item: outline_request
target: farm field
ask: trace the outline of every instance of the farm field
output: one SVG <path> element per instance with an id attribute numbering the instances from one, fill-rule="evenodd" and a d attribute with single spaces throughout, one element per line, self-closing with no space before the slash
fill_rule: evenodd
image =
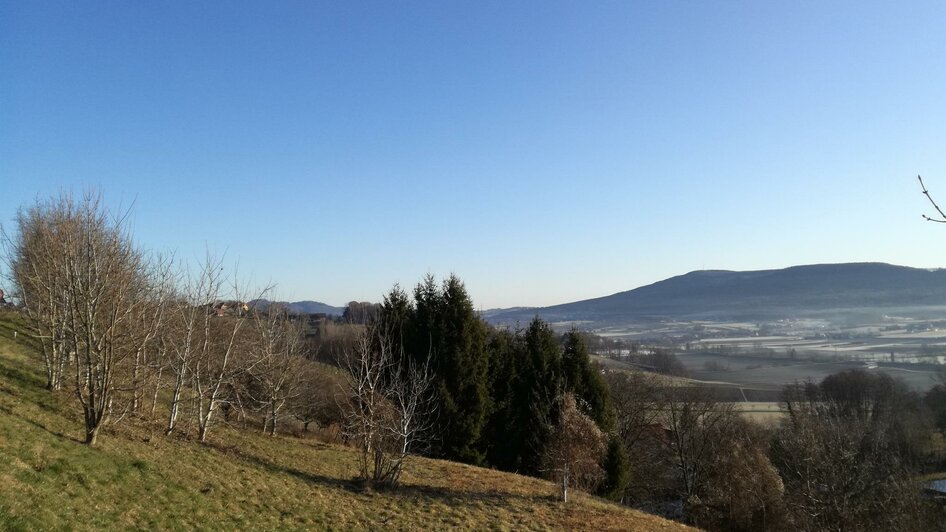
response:
<path id="1" fill-rule="evenodd" d="M 851 361 L 821 362 L 802 360 L 775 359 L 747 356 L 733 356 L 704 353 L 684 353 L 678 354 L 678 358 L 695 380 L 723 382 L 742 387 L 765 389 L 779 389 L 788 384 L 810 380 L 816 383 L 831 374 L 847 370 L 866 368 L 864 363 Z M 927 364 L 916 364 L 902 363 L 898 364 L 882 363 L 873 371 L 885 373 L 902 380 L 914 390 L 922 392 L 932 387 L 936 382 L 937 367 Z"/>

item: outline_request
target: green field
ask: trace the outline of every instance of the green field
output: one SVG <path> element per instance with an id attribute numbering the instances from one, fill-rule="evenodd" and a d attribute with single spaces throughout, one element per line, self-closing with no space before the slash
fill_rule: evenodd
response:
<path id="1" fill-rule="evenodd" d="M 74 398 L 66 392 L 55 394 L 44 390 L 40 361 L 19 332 L 17 342 L 11 338 L 18 324 L 8 315 L 0 317 L 0 530 L 90 530 L 140 528 L 158 529 L 271 530 L 302 529 L 492 529 L 683 530 L 687 527 L 580 493 L 566 505 L 557 501 L 553 484 L 542 480 L 443 461 L 417 458 L 410 462 L 401 489 L 368 493 L 355 487 L 355 453 L 346 446 L 290 436 L 271 437 L 223 426 L 216 427 L 208 444 L 162 435 L 160 423 L 131 418 L 107 429 L 94 449 L 78 442 L 82 435 L 81 416 Z"/>

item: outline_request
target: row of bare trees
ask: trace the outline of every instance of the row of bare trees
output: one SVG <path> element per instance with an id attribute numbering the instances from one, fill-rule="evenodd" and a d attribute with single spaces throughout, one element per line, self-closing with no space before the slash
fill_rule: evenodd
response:
<path id="1" fill-rule="evenodd" d="M 244 302 L 261 300 L 269 289 L 252 292 L 210 252 L 196 268 L 145 251 L 135 244 L 127 227 L 127 213 L 113 214 L 97 194 L 87 194 L 77 201 L 67 194 L 20 211 L 14 233 L 4 233 L 5 261 L 20 305 L 29 318 L 42 350 L 48 390 L 73 389 L 82 409 L 87 443 L 94 444 L 103 426 L 130 416 L 156 421 L 160 410 L 165 413 L 164 434 L 193 434 L 204 442 L 215 423 L 236 421 L 246 428 L 250 417 L 258 421 L 262 431 L 274 436 L 291 416 L 307 429 L 311 423 L 338 424 L 361 452 L 360 478 L 373 485 L 395 485 L 409 453 L 425 440 L 434 422 L 431 365 L 421 357 L 405 356 L 403 346 L 394 344 L 395 335 L 378 324 L 362 327 L 339 354 L 341 369 L 316 363 L 305 334 L 307 321 L 277 303 L 258 309 Z"/>
<path id="2" fill-rule="evenodd" d="M 104 205 L 101 195 L 89 193 L 77 200 L 66 194 L 19 211 L 14 231 L 3 235 L 5 265 L 20 306 L 27 315 L 41 347 L 48 390 L 71 389 L 82 408 L 86 443 L 94 444 L 103 426 L 130 416 L 145 416 L 146 402 L 150 396 L 150 418 L 156 417 L 159 405 L 166 406 L 165 434 L 196 428 L 196 437 L 203 442 L 214 424 L 236 412 L 245 424 L 248 410 L 262 418 L 263 430 L 275 435 L 281 422 L 292 414 L 307 423 L 339 418 L 338 410 L 324 406 L 337 396 L 333 379 L 318 378 L 308 357 L 303 323 L 277 304 L 261 310 L 243 304 L 266 291 L 251 292 L 224 267 L 223 260 L 209 253 L 196 269 L 137 247 L 128 228 L 127 212 L 114 213 Z M 313 402 L 322 405 L 313 415 Z"/>

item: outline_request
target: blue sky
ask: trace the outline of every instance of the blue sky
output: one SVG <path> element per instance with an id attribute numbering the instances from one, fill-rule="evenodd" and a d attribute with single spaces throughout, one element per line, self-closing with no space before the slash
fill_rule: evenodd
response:
<path id="1" fill-rule="evenodd" d="M 464 278 L 478 307 L 553 304 L 614 293 L 696 269 L 759 269 L 822 262 L 879 261 L 922 267 L 946 267 L 946 228 L 920 220 L 928 209 L 915 181 L 919 172 L 946 203 L 946 2 L 258 2 L 28 2 L 0 0 L 0 222 L 8 227 L 18 207 L 60 191 L 100 186 L 110 204 L 134 205 L 134 231 L 142 245 L 196 259 L 207 245 L 226 254 L 256 279 L 276 281 L 281 297 L 332 302 L 379 299 L 396 281 L 410 287 L 427 272 Z"/>

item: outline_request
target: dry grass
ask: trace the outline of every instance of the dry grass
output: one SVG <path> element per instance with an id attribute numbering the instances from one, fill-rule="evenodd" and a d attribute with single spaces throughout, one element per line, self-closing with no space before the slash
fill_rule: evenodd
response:
<path id="1" fill-rule="evenodd" d="M 72 396 L 46 392 L 36 359 L 28 345 L 10 340 L 15 323 L 0 316 L 0 530 L 149 528 L 154 529 L 370 529 L 389 526 L 396 529 L 637 530 L 684 530 L 684 526 L 579 493 L 565 506 L 555 499 L 553 485 L 541 480 L 442 461 L 417 458 L 411 461 L 400 490 L 367 492 L 354 488 L 355 454 L 344 446 L 286 436 L 274 438 L 220 426 L 206 446 L 183 438 L 164 438 L 159 425 L 141 419 L 108 429 L 95 449 L 80 443 L 81 421 Z"/>

